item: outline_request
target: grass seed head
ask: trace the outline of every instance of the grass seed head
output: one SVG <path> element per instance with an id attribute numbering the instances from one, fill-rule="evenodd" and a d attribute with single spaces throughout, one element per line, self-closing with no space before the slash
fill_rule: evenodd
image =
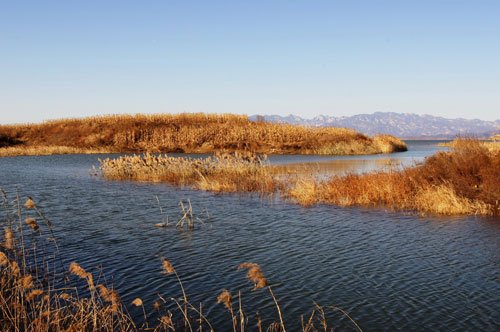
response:
<path id="1" fill-rule="evenodd" d="M 137 307 L 142 306 L 143 306 L 143 302 L 142 299 L 138 298 L 135 298 L 132 302 L 133 305 Z"/>
<path id="2" fill-rule="evenodd" d="M 24 289 L 28 289 L 33 288 L 34 284 L 33 283 L 33 277 L 30 275 L 25 275 L 19 279 L 19 283 L 22 288 Z"/>
<path id="3" fill-rule="evenodd" d="M 33 231 L 37 231 L 39 228 L 37 221 L 33 218 L 30 217 L 26 219 L 25 222 Z"/>
<path id="4" fill-rule="evenodd" d="M 12 250 L 14 247 L 14 234 L 11 228 L 7 227 L 5 227 L 4 230 L 4 241 L 3 246 L 7 249 Z"/>
<path id="5" fill-rule="evenodd" d="M 170 314 L 166 315 L 165 315 L 160 318 L 160 322 L 164 325 L 168 327 L 173 327 L 172 315 Z"/>
<path id="6" fill-rule="evenodd" d="M 166 274 L 171 274 L 175 272 L 175 270 L 173 266 L 170 261 L 166 260 L 168 259 L 163 258 L 162 265 L 163 269 Z"/>
<path id="7" fill-rule="evenodd" d="M 224 289 L 223 289 L 217 298 L 217 303 L 221 303 L 230 311 L 232 311 L 232 296 L 230 292 L 228 290 Z"/>
<path id="8" fill-rule="evenodd" d="M 267 280 L 265 277 L 261 268 L 258 264 L 249 262 L 245 262 L 247 263 L 243 263 L 238 266 L 238 270 L 245 269 L 247 270 L 247 275 L 246 275 L 249 280 L 254 283 L 254 289 L 257 289 L 266 287 L 268 283 L 267 284 Z"/>
<path id="9" fill-rule="evenodd" d="M 0 266 L 6 266 L 9 262 L 9 260 L 5 253 L 1 252 L 0 253 Z"/>
<path id="10" fill-rule="evenodd" d="M 28 197 L 28 198 L 25 203 L 24 206 L 25 208 L 29 209 L 33 209 L 37 206 L 36 205 L 31 197 Z"/>
<path id="11" fill-rule="evenodd" d="M 11 272 L 13 276 L 18 276 L 20 274 L 20 270 L 19 266 L 17 262 L 12 260 L 12 261 L 9 262 L 10 266 Z"/>
<path id="12" fill-rule="evenodd" d="M 69 272 L 83 279 L 89 278 L 88 277 L 89 274 L 88 274 L 85 269 L 81 267 L 78 263 L 74 262 L 72 262 L 69 267 Z"/>
<path id="13" fill-rule="evenodd" d="M 44 293 L 43 290 L 37 289 L 33 290 L 26 296 L 27 301 L 30 301 L 43 294 Z"/>

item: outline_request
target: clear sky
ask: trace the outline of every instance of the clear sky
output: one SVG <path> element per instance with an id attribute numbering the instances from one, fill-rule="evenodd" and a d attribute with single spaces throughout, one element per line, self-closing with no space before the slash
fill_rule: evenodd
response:
<path id="1" fill-rule="evenodd" d="M 293 114 L 309 117 L 321 114 L 348 115 L 381 111 L 404 112 L 492 120 L 500 118 L 500 0 L 482 1 L 407 0 L 283 1 L 128 1 L 124 0 L 42 1 L 5 0 L 0 2 L 0 123 L 34 122 L 46 119 L 116 113 L 205 112 L 256 114 Z"/>

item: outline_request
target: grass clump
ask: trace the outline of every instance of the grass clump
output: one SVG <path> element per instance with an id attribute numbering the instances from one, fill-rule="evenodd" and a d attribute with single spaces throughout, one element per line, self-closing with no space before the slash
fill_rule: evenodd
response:
<path id="1" fill-rule="evenodd" d="M 451 215 L 458 214 L 500 215 L 500 149 L 493 149 L 481 142 L 473 139 L 461 139 L 454 142 L 451 152 L 440 152 L 430 157 L 422 164 L 402 170 L 381 171 L 364 174 L 349 174 L 345 176 L 334 176 L 327 180 L 319 180 L 312 175 L 300 175 L 291 173 L 286 166 L 271 166 L 255 155 L 219 155 L 202 159 L 178 158 L 151 155 L 123 157 L 101 161 L 101 169 L 105 178 L 116 180 L 163 181 L 179 185 L 188 185 L 196 189 L 220 192 L 257 192 L 265 194 L 279 193 L 305 206 L 321 203 L 327 203 L 343 206 L 382 206 L 397 210 L 412 210 L 424 213 Z"/>
<path id="2" fill-rule="evenodd" d="M 423 164 L 399 171 L 379 172 L 358 175 L 352 174 L 345 176 L 335 176 L 326 181 L 314 182 L 314 191 L 310 182 L 297 181 L 286 191 L 286 195 L 305 205 L 309 205 L 317 203 L 328 203 L 344 206 L 384 206 L 391 209 L 406 210 L 414 210 L 423 213 L 442 214 L 446 215 L 461 214 L 500 215 L 500 150 L 491 150 L 479 141 L 472 139 L 459 139 L 453 144 L 450 152 L 440 152 L 426 159 Z"/>
<path id="3" fill-rule="evenodd" d="M 273 176 L 271 168 L 267 164 L 265 156 L 259 156 L 248 153 L 244 154 L 237 153 L 233 154 L 221 154 L 199 159 L 182 157 L 178 158 L 165 155 L 154 155 L 150 154 L 118 157 L 120 158 L 100 160 L 100 167 L 105 178 L 115 180 L 131 180 L 161 182 L 166 182 L 178 185 L 190 186 L 197 189 L 219 192 L 255 192 L 270 193 L 275 192 L 279 185 L 278 180 Z"/>
<path id="4" fill-rule="evenodd" d="M 395 138 L 383 136 L 374 139 L 361 134 L 351 129 L 341 128 L 315 128 L 292 125 L 250 121 L 247 116 L 228 114 L 199 114 L 114 115 L 91 117 L 79 119 L 66 119 L 50 121 L 38 124 L 6 125 L 0 127 L 0 156 L 14 153 L 27 154 L 37 149 L 46 154 L 50 151 L 57 153 L 56 147 L 71 148 L 85 150 L 101 149 L 110 152 L 175 152 L 196 153 L 248 151 L 256 153 L 265 153 L 288 154 L 292 153 L 309 154 L 365 154 L 393 152 L 406 150 L 404 143 Z M 12 149 L 8 152 L 1 152 L 7 146 L 18 146 L 17 150 Z M 23 150 L 18 147 L 30 147 L 32 150 Z"/>
<path id="5" fill-rule="evenodd" d="M 104 148 L 89 148 L 66 146 L 45 146 L 16 145 L 0 148 L 0 157 L 25 156 L 48 155 L 80 154 L 88 154 L 111 153 L 110 149 Z"/>

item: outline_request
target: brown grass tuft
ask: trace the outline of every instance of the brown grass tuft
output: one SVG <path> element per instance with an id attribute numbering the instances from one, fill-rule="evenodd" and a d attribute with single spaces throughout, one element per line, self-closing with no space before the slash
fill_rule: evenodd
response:
<path id="1" fill-rule="evenodd" d="M 26 276 L 22 276 L 19 280 L 19 283 L 22 288 L 26 290 L 26 289 L 30 289 L 34 287 L 32 275 L 24 275 Z"/>
<path id="2" fill-rule="evenodd" d="M 245 269 L 247 270 L 247 275 L 246 275 L 249 280 L 254 283 L 254 289 L 256 289 L 263 288 L 267 286 L 267 280 L 265 277 L 261 268 L 258 264 L 249 262 L 245 262 L 247 263 L 243 263 L 238 266 L 238 270 Z"/>
<path id="3" fill-rule="evenodd" d="M 33 231 L 37 231 L 39 228 L 39 226 L 37 222 L 34 218 L 28 217 L 30 218 L 26 218 L 25 222 Z"/>
<path id="4" fill-rule="evenodd" d="M 175 270 L 172 264 L 167 259 L 163 258 L 162 262 L 162 266 L 165 273 L 167 274 L 171 274 L 175 272 Z"/>
<path id="5" fill-rule="evenodd" d="M 167 182 L 178 185 L 188 185 L 198 189 L 219 192 L 255 192 L 272 193 L 280 186 L 273 172 L 273 168 L 267 164 L 265 156 L 259 156 L 249 153 L 243 154 L 237 153 L 235 154 L 220 154 L 202 159 L 170 157 L 166 155 L 155 156 L 150 154 L 142 156 L 126 156 L 115 159 L 109 159 L 101 160 L 101 169 L 105 178 L 113 180 L 131 180 L 161 182 Z"/>
<path id="6" fill-rule="evenodd" d="M 20 268 L 18 263 L 16 263 L 18 262 L 13 260 L 9 262 L 10 269 L 11 273 L 14 277 L 18 277 L 20 274 Z"/>
<path id="7" fill-rule="evenodd" d="M 143 302 L 142 299 L 138 298 L 135 298 L 131 303 L 135 306 L 137 307 L 142 306 L 143 306 Z"/>
<path id="8" fill-rule="evenodd" d="M 9 227 L 5 227 L 4 230 L 4 240 L 3 244 L 4 248 L 11 250 L 14 248 L 14 234 L 11 228 Z"/>
<path id="9" fill-rule="evenodd" d="M 32 290 L 29 294 L 28 292 L 27 298 L 26 296 L 27 301 L 31 301 L 33 300 L 44 293 L 44 291 L 39 289 L 34 289 L 36 290 Z"/>
<path id="10" fill-rule="evenodd" d="M 78 263 L 74 262 L 71 262 L 69 268 L 69 272 L 83 279 L 85 279 L 88 277 L 89 273 L 87 273 L 85 269 L 81 267 Z"/>
<path id="11" fill-rule="evenodd" d="M 454 142 L 451 152 L 440 152 L 426 159 L 423 164 L 399 171 L 379 172 L 364 174 L 353 174 L 345 176 L 335 176 L 327 181 L 317 181 L 313 184 L 309 183 L 298 182 L 288 188 L 286 195 L 304 205 L 310 205 L 314 203 L 328 203 L 344 206 L 360 205 L 365 206 L 384 206 L 392 209 L 413 210 L 425 213 L 450 215 L 461 214 L 500 215 L 500 151 L 491 151 L 480 142 L 472 139 L 461 139 Z"/>
<path id="12" fill-rule="evenodd" d="M 222 303 L 228 310 L 228 311 L 232 312 L 233 308 L 232 307 L 232 298 L 231 294 L 228 290 L 224 289 L 223 289 L 217 298 L 217 303 Z"/>
<path id="13" fill-rule="evenodd" d="M 106 302 L 111 303 L 111 311 L 116 312 L 120 303 L 120 298 L 117 292 L 113 289 L 109 289 L 105 286 L 101 284 L 100 284 L 96 286 L 102 299 Z"/>
<path id="14" fill-rule="evenodd" d="M 5 253 L 4 253 L 0 251 L 0 266 L 5 266 L 9 264 L 9 260 Z"/>
<path id="15" fill-rule="evenodd" d="M 26 201 L 24 205 L 25 208 L 30 209 L 34 209 L 36 206 L 32 198 L 30 196 Z"/>

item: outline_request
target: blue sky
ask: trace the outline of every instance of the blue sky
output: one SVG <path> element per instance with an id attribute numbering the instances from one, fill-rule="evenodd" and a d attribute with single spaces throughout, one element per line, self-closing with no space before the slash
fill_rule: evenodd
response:
<path id="1" fill-rule="evenodd" d="M 254 114 L 295 114 L 307 117 L 323 114 L 340 116 L 381 111 L 404 112 L 492 120 L 500 118 L 500 1 L 443 1 L 439 0 L 359 1 L 144 1 L 16 1 L 0 2 L 0 123 L 34 122 L 46 119 L 116 113 L 205 112 Z"/>

